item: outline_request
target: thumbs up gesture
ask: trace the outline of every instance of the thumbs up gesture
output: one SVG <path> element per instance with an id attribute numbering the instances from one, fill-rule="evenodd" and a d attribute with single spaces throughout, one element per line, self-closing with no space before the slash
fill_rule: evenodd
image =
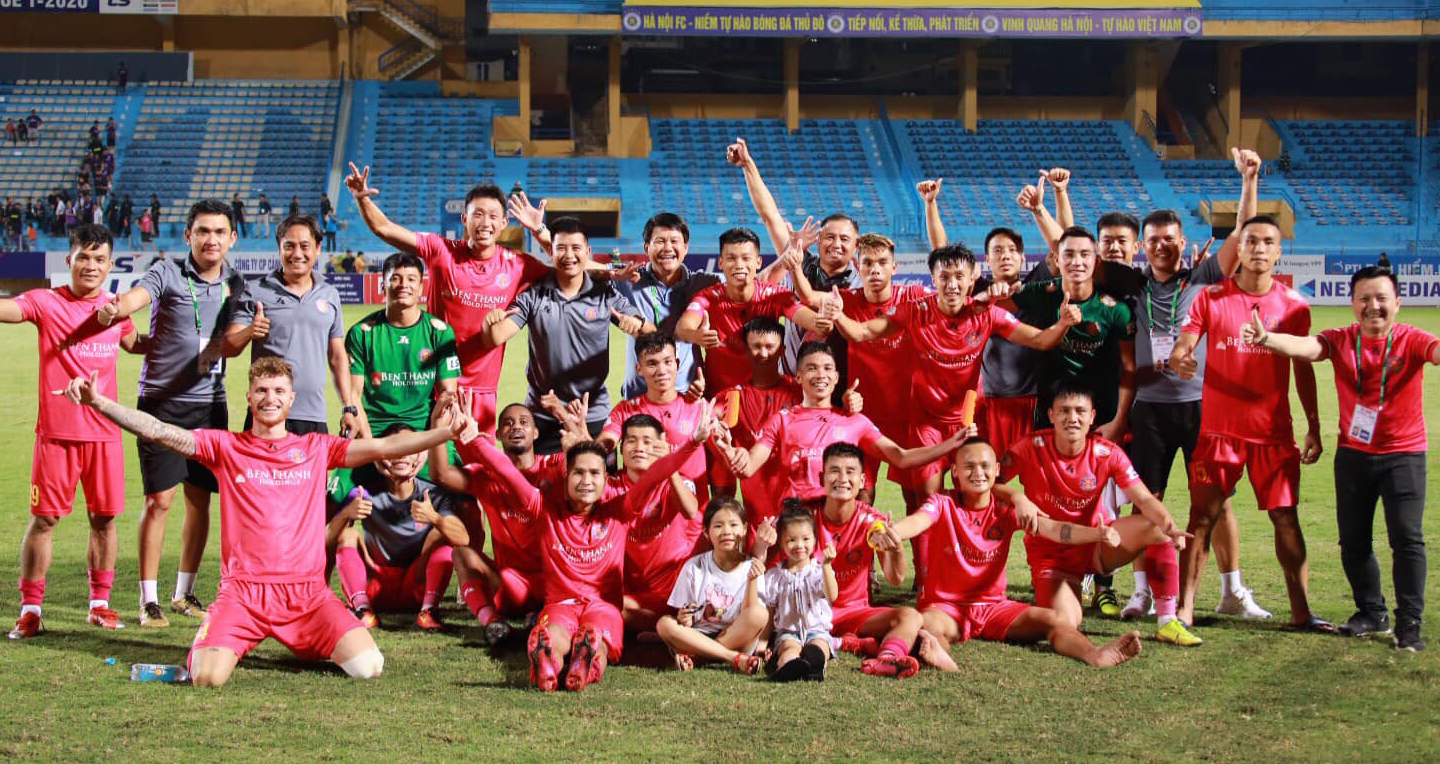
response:
<path id="1" fill-rule="evenodd" d="M 1047 175 L 1043 173 L 1039 177 L 1037 184 L 1024 186 L 1017 196 L 1016 201 L 1021 208 L 1035 213 L 1040 210 L 1043 204 L 1044 190 Z"/>
<path id="2" fill-rule="evenodd" d="M 1258 306 L 1252 306 L 1252 311 L 1250 321 L 1241 327 L 1240 340 L 1246 344 L 1251 346 L 1263 345 L 1269 333 L 1265 328 L 1258 311 Z"/>
<path id="3" fill-rule="evenodd" d="M 619 313 L 616 309 L 612 307 L 610 313 L 616 324 L 621 331 L 633 337 L 639 335 L 644 326 L 644 320 L 638 317 Z"/>
<path id="4" fill-rule="evenodd" d="M 1175 371 L 1180 378 L 1186 380 L 1193 379 L 1198 369 L 1198 363 L 1195 357 L 1193 344 L 1177 344 L 1170 357 L 1170 368 Z"/>
<path id="5" fill-rule="evenodd" d="M 1058 310 L 1058 321 L 1066 327 L 1072 327 L 1081 323 L 1083 318 L 1079 307 L 1071 303 L 1068 292 L 1063 292 L 1063 298 Z"/>
<path id="6" fill-rule="evenodd" d="M 108 326 L 120 316 L 119 305 L 119 295 L 114 295 L 109 301 L 102 304 L 96 309 L 96 316 L 97 320 L 101 325 Z"/>
<path id="7" fill-rule="evenodd" d="M 706 389 L 706 385 L 702 366 L 697 365 L 695 368 L 696 374 L 696 379 L 692 381 L 686 390 L 683 394 L 686 399 L 690 401 L 694 401 L 698 400 L 704 396 Z"/>
<path id="8" fill-rule="evenodd" d="M 858 391 L 860 380 L 857 378 L 852 381 L 850 386 L 844 394 L 843 399 L 845 411 L 850 414 L 859 414 L 863 409 L 864 401 L 863 397 Z"/>
<path id="9" fill-rule="evenodd" d="M 264 311 L 263 303 L 257 301 L 254 315 L 251 327 L 251 336 L 252 340 L 258 340 L 267 337 L 270 329 L 270 320 L 265 316 Z"/>
<path id="10" fill-rule="evenodd" d="M 704 347 L 709 348 L 719 347 L 722 343 L 718 333 L 711 327 L 709 314 L 706 312 L 702 314 L 700 329 L 702 337 L 701 343 Z"/>
<path id="11" fill-rule="evenodd" d="M 431 501 L 429 488 L 421 492 L 420 496 L 412 500 L 410 508 L 412 520 L 417 524 L 433 524 L 440 518 Z"/>

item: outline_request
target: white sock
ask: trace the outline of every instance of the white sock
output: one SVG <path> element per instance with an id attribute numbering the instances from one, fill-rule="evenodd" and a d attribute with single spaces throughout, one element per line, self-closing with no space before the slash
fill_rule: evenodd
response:
<path id="1" fill-rule="evenodd" d="M 22 605 L 20 613 L 22 617 L 28 613 L 33 613 L 38 616 L 41 616 L 41 605 Z"/>
<path id="2" fill-rule="evenodd" d="M 1134 576 L 1134 592 L 1149 592 L 1148 579 L 1147 573 L 1142 570 L 1135 570 L 1133 574 Z"/>
<path id="3" fill-rule="evenodd" d="M 1239 592 L 1243 587 L 1241 579 L 1241 573 L 1239 569 L 1221 573 L 1221 593 L 1222 597 Z"/>
<path id="4" fill-rule="evenodd" d="M 89 609 L 102 608 L 108 608 L 108 600 L 102 599 L 91 599 L 89 602 Z"/>
<path id="5" fill-rule="evenodd" d="M 193 584 L 197 573 L 178 571 L 177 575 L 175 591 L 173 599 L 182 599 L 193 592 Z"/>
<path id="6" fill-rule="evenodd" d="M 140 580 L 141 598 L 141 607 L 148 603 L 154 602 L 158 603 L 157 586 L 157 580 L 145 580 Z"/>
<path id="7" fill-rule="evenodd" d="M 1168 623 L 1177 619 L 1177 616 L 1173 615 L 1166 615 L 1162 616 L 1157 616 L 1157 627 L 1164 627 Z"/>

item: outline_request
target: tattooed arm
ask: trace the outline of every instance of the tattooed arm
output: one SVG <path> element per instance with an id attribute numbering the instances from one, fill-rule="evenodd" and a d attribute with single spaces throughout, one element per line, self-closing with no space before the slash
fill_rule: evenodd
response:
<path id="1" fill-rule="evenodd" d="M 53 394 L 64 395 L 77 405 L 88 405 L 123 429 L 142 439 L 156 443 L 188 458 L 196 455 L 196 445 L 193 435 L 189 430 L 162 422 L 149 414 L 125 407 L 101 395 L 96 388 L 98 373 L 92 373 L 91 378 L 75 378 L 62 390 L 56 390 Z"/>

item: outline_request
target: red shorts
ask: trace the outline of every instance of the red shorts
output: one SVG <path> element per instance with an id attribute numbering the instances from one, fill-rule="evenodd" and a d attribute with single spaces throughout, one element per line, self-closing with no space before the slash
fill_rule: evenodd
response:
<path id="1" fill-rule="evenodd" d="M 980 435 L 990 441 L 997 454 L 997 458 L 1003 457 L 1011 447 L 1025 438 L 1034 428 L 1033 420 L 1036 401 L 1035 395 L 1021 397 L 986 397 L 980 402 L 977 420 L 980 426 Z"/>
<path id="2" fill-rule="evenodd" d="M 537 626 L 557 626 L 568 630 L 573 637 L 584 627 L 593 627 L 607 645 L 608 651 L 607 660 L 612 663 L 619 660 L 623 649 L 623 620 L 619 609 L 607 602 L 599 600 L 571 600 L 566 602 L 547 604 L 539 615 Z"/>
<path id="3" fill-rule="evenodd" d="M 835 609 L 832 614 L 832 634 L 839 636 L 847 634 L 855 634 L 868 621 L 876 616 L 889 614 L 894 608 L 884 607 L 859 606 L 841 609 Z"/>
<path id="4" fill-rule="evenodd" d="M 627 590 L 624 596 L 628 599 L 633 600 L 640 609 L 662 614 L 670 612 L 672 608 L 668 605 L 669 592 L 659 593 Z"/>
<path id="5" fill-rule="evenodd" d="M 956 622 L 959 636 L 958 643 L 975 638 L 991 641 L 1003 641 L 1014 621 L 1031 606 L 1004 598 L 997 602 L 963 605 L 958 605 L 943 601 L 920 603 L 921 612 L 932 609 L 946 614 Z"/>
<path id="6" fill-rule="evenodd" d="M 909 448 L 917 445 L 913 439 L 909 419 L 888 419 L 886 420 L 873 420 L 880 432 L 903 448 Z M 890 464 L 887 468 L 887 476 L 890 481 L 904 488 L 912 488 L 913 475 L 911 471 Z M 877 482 L 881 460 L 867 455 L 866 464 L 866 485 L 873 488 Z"/>
<path id="7" fill-rule="evenodd" d="M 123 513 L 125 500 L 124 457 L 120 441 L 68 441 L 51 439 L 37 434 L 32 457 L 32 477 L 30 489 L 30 506 L 32 515 L 63 518 L 72 512 L 77 481 L 82 487 L 88 512 L 94 515 L 115 517 Z"/>
<path id="8" fill-rule="evenodd" d="M 922 419 L 912 422 L 909 430 L 913 446 L 921 447 L 939 444 L 960 429 L 959 421 L 945 422 L 922 415 Z M 946 455 L 918 468 L 911 469 L 909 473 L 914 485 L 918 486 L 936 475 L 942 475 L 951 469 L 951 455 Z"/>
<path id="9" fill-rule="evenodd" d="M 329 657 L 342 637 L 352 630 L 365 628 L 324 582 L 286 583 L 267 584 L 222 579 L 219 591 L 193 641 L 190 655 L 201 649 L 214 647 L 228 648 L 241 658 L 267 637 L 272 637 L 303 659 L 323 659 Z"/>
<path id="10" fill-rule="evenodd" d="M 497 393 L 493 389 L 489 391 L 468 387 L 459 388 L 474 393 L 471 415 L 477 422 L 480 432 L 493 434 L 496 425 L 497 405 Z"/>
<path id="11" fill-rule="evenodd" d="M 538 571 L 533 572 L 510 568 L 501 567 L 498 572 L 501 579 L 501 588 L 495 594 L 495 609 L 503 614 L 512 614 L 532 611 L 542 607 L 544 591 L 542 574 Z"/>
<path id="12" fill-rule="evenodd" d="M 376 565 L 368 571 L 367 594 L 376 610 L 384 612 L 416 612 L 423 605 L 426 586 L 427 565 L 439 554 L 446 555 L 447 561 L 453 552 L 453 548 L 447 545 L 432 550 L 430 554 L 418 558 L 408 566 Z M 443 588 L 447 588 L 453 567 L 445 573 Z"/>
<path id="13" fill-rule="evenodd" d="M 1233 494 L 1243 472 L 1248 472 L 1259 509 L 1266 510 L 1297 506 L 1300 474 L 1300 452 L 1293 443 L 1269 444 L 1256 444 L 1224 436 L 1201 433 L 1190 466 L 1190 484 L 1216 487 L 1225 495 Z"/>

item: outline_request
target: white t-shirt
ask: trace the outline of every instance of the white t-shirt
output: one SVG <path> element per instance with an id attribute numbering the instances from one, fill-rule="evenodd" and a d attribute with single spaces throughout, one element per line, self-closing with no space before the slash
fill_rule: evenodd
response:
<path id="1" fill-rule="evenodd" d="M 705 634 L 718 634 L 734 621 L 743 607 L 746 588 L 751 567 L 749 559 L 745 559 L 731 571 L 724 571 L 716 565 L 712 551 L 689 558 L 679 573 L 668 602 L 671 607 L 694 610 L 693 627 Z"/>
<path id="2" fill-rule="evenodd" d="M 809 632 L 830 632 L 832 628 L 832 608 L 824 590 L 825 585 L 823 569 L 819 563 L 813 561 L 797 572 L 790 571 L 783 562 L 769 569 L 763 577 L 760 592 L 761 601 L 770 608 L 775 631 L 805 634 Z"/>

